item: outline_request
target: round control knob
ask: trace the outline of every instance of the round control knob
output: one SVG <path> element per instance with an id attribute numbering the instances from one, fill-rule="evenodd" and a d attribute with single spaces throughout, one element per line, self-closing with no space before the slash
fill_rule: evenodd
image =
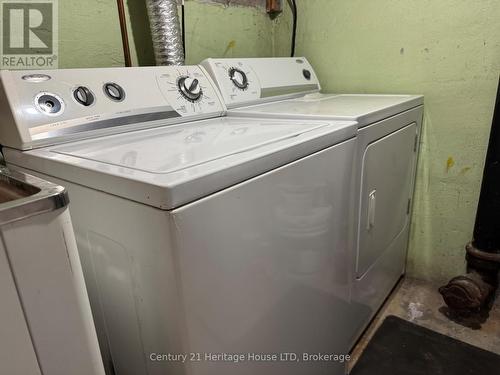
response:
<path id="1" fill-rule="evenodd" d="M 125 93 L 122 87 L 115 83 L 106 83 L 104 86 L 104 92 L 108 98 L 109 98 L 114 101 L 122 101 L 125 97 Z"/>
<path id="2" fill-rule="evenodd" d="M 45 92 L 43 92 L 38 94 L 35 98 L 35 107 L 41 112 L 47 115 L 52 116 L 57 116 L 63 113 L 65 106 L 63 101 L 58 95 Z"/>
<path id="3" fill-rule="evenodd" d="M 185 76 L 178 79 L 178 86 L 179 90 L 183 97 L 190 101 L 194 102 L 198 100 L 202 97 L 202 90 L 200 85 L 198 79 L 189 77 Z"/>
<path id="4" fill-rule="evenodd" d="M 92 93 L 87 87 L 83 86 L 79 86 L 74 90 L 73 95 L 76 101 L 80 104 L 84 106 L 89 106 L 93 104 L 95 99 L 93 94 Z"/>
<path id="5" fill-rule="evenodd" d="M 229 76 L 234 85 L 238 88 L 242 90 L 243 90 L 247 89 L 249 84 L 247 76 L 243 71 L 237 68 L 231 68 L 229 71 Z"/>

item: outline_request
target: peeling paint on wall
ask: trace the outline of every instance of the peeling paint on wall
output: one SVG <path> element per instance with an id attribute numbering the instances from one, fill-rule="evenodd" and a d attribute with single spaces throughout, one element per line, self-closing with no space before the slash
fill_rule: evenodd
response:
<path id="1" fill-rule="evenodd" d="M 455 162 L 453 158 L 451 157 L 449 157 L 446 162 L 446 172 L 448 173 L 450 170 L 455 164 Z"/>
<path id="2" fill-rule="evenodd" d="M 459 174 L 462 176 L 466 175 L 465 174 L 471 170 L 471 167 L 466 167 L 462 168 Z"/>
<path id="3" fill-rule="evenodd" d="M 227 56 L 229 52 L 235 48 L 236 46 L 236 42 L 235 40 L 231 40 L 227 45 L 226 49 L 223 54 L 225 56 Z"/>

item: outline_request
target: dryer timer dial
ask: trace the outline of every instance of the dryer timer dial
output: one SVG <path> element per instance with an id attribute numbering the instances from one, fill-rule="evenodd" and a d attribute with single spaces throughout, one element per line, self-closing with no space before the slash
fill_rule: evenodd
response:
<path id="1" fill-rule="evenodd" d="M 248 88 L 249 84 L 248 78 L 245 72 L 244 73 L 241 69 L 235 68 L 230 68 L 229 71 L 229 75 L 230 79 L 232 82 L 238 89 L 245 90 Z"/>

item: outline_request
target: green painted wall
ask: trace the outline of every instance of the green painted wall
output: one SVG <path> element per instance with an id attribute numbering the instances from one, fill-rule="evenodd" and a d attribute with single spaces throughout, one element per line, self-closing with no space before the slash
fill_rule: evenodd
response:
<path id="1" fill-rule="evenodd" d="M 299 20 L 296 54 L 308 57 L 317 71 L 326 91 L 369 93 L 420 93 L 425 95 L 425 120 L 420 159 L 409 256 L 409 275 L 427 279 L 442 280 L 464 270 L 464 246 L 471 238 L 496 90 L 500 69 L 500 0 L 369 0 L 298 0 Z M 281 17 L 275 29 L 277 52 L 286 55 L 290 31 L 290 13 Z"/>
<path id="2" fill-rule="evenodd" d="M 187 58 L 187 63 L 197 63 L 207 57 L 238 56 L 270 56 L 273 52 L 273 25 L 263 7 L 226 6 L 191 0 L 186 2 Z M 60 57 L 59 68 L 124 66 L 116 0 L 59 0 L 59 53 Z M 154 59 L 145 4 L 145 0 L 124 0 L 127 9 L 128 27 L 134 65 L 154 65 Z"/>
<path id="3" fill-rule="evenodd" d="M 123 66 L 123 55 L 121 46 L 120 31 L 115 1 L 109 0 L 104 1 L 96 0 L 81 1 L 77 0 L 61 0 L 59 4 L 59 68 Z"/>
<path id="4" fill-rule="evenodd" d="M 208 57 L 255 57 L 272 55 L 272 37 L 273 25 L 263 8 L 236 6 L 226 7 L 221 5 L 205 4 L 194 1 L 187 1 L 186 7 L 187 55 L 187 62 L 196 64 Z"/>

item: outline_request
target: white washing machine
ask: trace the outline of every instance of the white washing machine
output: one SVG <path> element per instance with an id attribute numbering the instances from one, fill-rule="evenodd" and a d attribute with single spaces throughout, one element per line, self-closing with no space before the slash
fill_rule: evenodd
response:
<path id="1" fill-rule="evenodd" d="M 356 185 L 357 236 L 354 261 L 352 265 L 352 302 L 366 305 L 368 313 L 359 323 L 359 333 L 365 328 L 405 270 L 406 256 L 409 233 L 413 191 L 423 111 L 423 97 L 411 95 L 327 95 L 319 93 L 321 88 L 319 81 L 312 67 L 305 58 L 255 58 L 251 59 L 207 59 L 202 63 L 219 87 L 229 111 L 229 116 L 264 117 L 277 119 L 326 120 L 346 120 L 358 122 L 358 147 L 356 153 Z"/>
<path id="2" fill-rule="evenodd" d="M 7 165 L 64 185 L 71 195 L 73 222 L 107 374 L 127 375 L 278 374 L 342 374 L 345 363 L 334 355 L 345 354 L 357 328 L 353 317 L 365 315 L 364 307 L 350 304 L 350 269 L 354 213 L 353 162 L 355 156 L 357 123 L 349 121 L 313 121 L 226 117 L 224 105 L 215 86 L 201 67 L 120 68 L 1 73 L 0 99 L 1 117 L 0 139 Z M 331 354 L 327 357 L 302 357 L 308 353 Z"/>

